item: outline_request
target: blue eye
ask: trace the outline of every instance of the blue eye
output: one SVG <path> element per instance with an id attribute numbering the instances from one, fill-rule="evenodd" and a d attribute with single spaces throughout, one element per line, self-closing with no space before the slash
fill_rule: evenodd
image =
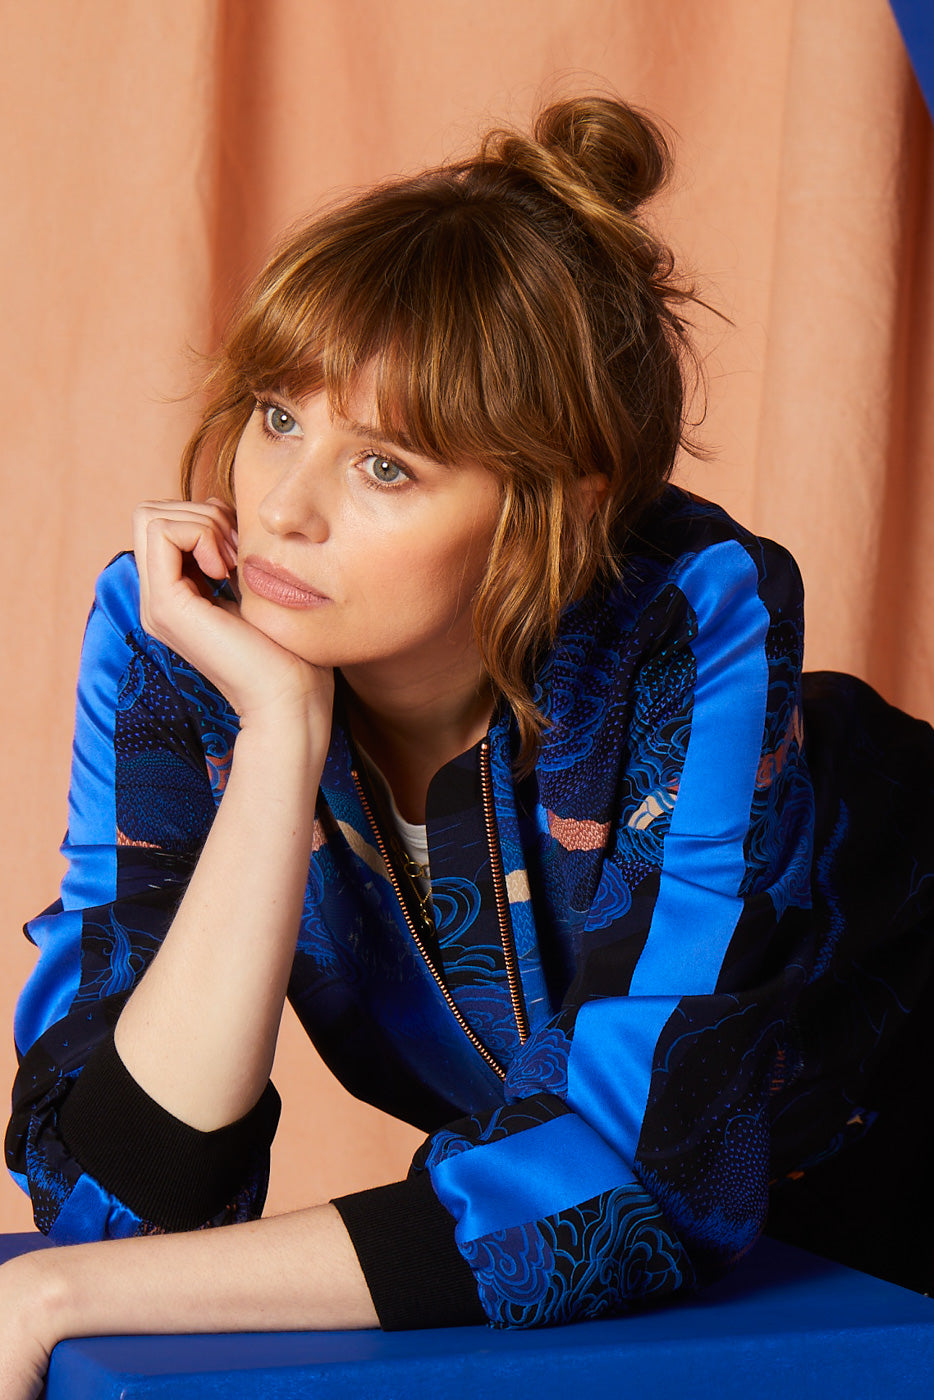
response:
<path id="1" fill-rule="evenodd" d="M 273 404 L 259 404 L 263 414 L 263 423 L 266 430 L 271 436 L 280 437 L 292 435 L 298 426 L 293 416 L 281 406 Z"/>

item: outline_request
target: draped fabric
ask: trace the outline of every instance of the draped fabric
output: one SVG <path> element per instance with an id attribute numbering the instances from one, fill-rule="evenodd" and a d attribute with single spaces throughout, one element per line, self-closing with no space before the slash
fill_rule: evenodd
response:
<path id="1" fill-rule="evenodd" d="M 934 598 L 923 563 L 934 551 L 934 405 L 931 122 L 888 0 L 688 0 L 513 0 L 400 0 L 388 7 L 369 0 L 36 0 L 25 6 L 1 0 L 0 276 L 3 280 L 2 637 L 6 732 L 0 1014 L 9 1026 L 14 995 L 33 960 L 18 928 L 58 887 L 77 652 L 95 573 L 129 538 L 129 513 L 137 499 L 174 494 L 176 461 L 196 411 L 186 395 L 237 291 L 281 230 L 336 193 L 470 149 L 478 131 L 500 119 L 523 122 L 538 101 L 582 89 L 611 89 L 662 116 L 676 132 L 678 174 L 655 212 L 708 302 L 730 319 L 704 313 L 697 332 L 708 357 L 707 417 L 700 431 L 710 460 L 684 462 L 680 479 L 793 550 L 806 578 L 809 667 L 853 670 L 912 712 L 934 718 Z M 286 1107 L 275 1151 L 270 1208 L 282 1208 L 399 1176 L 416 1135 L 355 1104 L 335 1088 L 288 1021 L 275 1074 Z M 0 1195 L 0 1229 L 24 1227 L 27 1207 L 11 1188 Z"/>

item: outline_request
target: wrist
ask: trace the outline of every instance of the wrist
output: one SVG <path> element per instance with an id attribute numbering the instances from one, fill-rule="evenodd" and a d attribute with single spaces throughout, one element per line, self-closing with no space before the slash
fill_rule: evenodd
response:
<path id="1" fill-rule="evenodd" d="M 234 761 L 242 769 L 252 761 L 260 763 L 266 772 L 277 769 L 297 776 L 310 775 L 317 786 L 330 743 L 330 714 L 325 718 L 300 705 L 286 703 L 241 716 L 239 731 L 234 750 Z"/>
<path id="2" fill-rule="evenodd" d="M 334 697 L 334 674 L 331 668 L 314 666 L 296 657 L 290 657 L 290 665 L 268 674 L 261 668 L 252 673 L 253 686 L 244 687 L 236 707 L 242 728 L 262 727 L 273 723 L 325 725 L 330 728 Z"/>
<path id="3" fill-rule="evenodd" d="M 38 1346 L 48 1355 L 63 1338 L 80 1334 L 79 1303 L 80 1294 L 75 1295 L 70 1285 L 67 1268 L 63 1267 L 66 1248 L 41 1248 L 19 1256 L 5 1264 L 3 1270 L 8 1284 L 12 1284 L 21 1306 L 23 1319 Z"/>

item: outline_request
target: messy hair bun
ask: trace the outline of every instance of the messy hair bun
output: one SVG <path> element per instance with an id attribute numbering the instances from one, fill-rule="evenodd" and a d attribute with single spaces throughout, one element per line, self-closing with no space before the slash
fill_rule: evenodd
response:
<path id="1" fill-rule="evenodd" d="M 375 187 L 328 211 L 288 238 L 246 295 L 208 381 L 210 403 L 183 461 L 186 491 L 201 457 L 214 464 L 215 488 L 230 490 L 234 452 L 257 395 L 276 386 L 298 396 L 324 388 L 336 409 L 346 408 L 364 367 L 374 367 L 377 421 L 388 437 L 440 462 L 479 461 L 501 480 L 503 507 L 485 576 L 474 601 L 475 636 L 488 674 L 515 713 L 520 737 L 519 768 L 529 768 L 545 723 L 532 698 L 532 667 L 552 643 L 562 610 L 600 579 L 612 579 L 624 566 L 627 542 L 644 509 L 660 494 L 685 437 L 685 367 L 694 364 L 683 315 L 694 293 L 676 274 L 673 255 L 643 217 L 642 207 L 662 186 L 671 168 L 670 148 L 657 122 L 625 103 L 604 97 L 577 97 L 543 109 L 529 134 L 498 129 L 485 135 L 475 156 Z"/>
<path id="2" fill-rule="evenodd" d="M 535 121 L 530 138 L 510 130 L 494 130 L 485 137 L 481 149 L 482 158 L 525 172 L 584 217 L 600 219 L 606 206 L 629 216 L 661 189 L 671 170 L 670 148 L 658 124 L 636 109 L 602 97 L 566 99 L 544 109 Z"/>

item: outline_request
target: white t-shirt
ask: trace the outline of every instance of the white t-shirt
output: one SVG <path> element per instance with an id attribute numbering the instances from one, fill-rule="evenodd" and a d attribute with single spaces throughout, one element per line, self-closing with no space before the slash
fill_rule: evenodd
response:
<path id="1" fill-rule="evenodd" d="M 429 852 L 426 826 L 422 824 L 414 824 L 407 821 L 402 817 L 397 807 L 390 787 L 383 773 L 369 754 L 358 743 L 358 749 L 367 766 L 368 770 L 380 786 L 386 797 L 392 820 L 396 829 L 401 845 L 412 861 L 426 872 L 425 877 L 411 875 L 423 896 L 430 892 L 430 881 L 428 877 L 429 863 Z"/>

